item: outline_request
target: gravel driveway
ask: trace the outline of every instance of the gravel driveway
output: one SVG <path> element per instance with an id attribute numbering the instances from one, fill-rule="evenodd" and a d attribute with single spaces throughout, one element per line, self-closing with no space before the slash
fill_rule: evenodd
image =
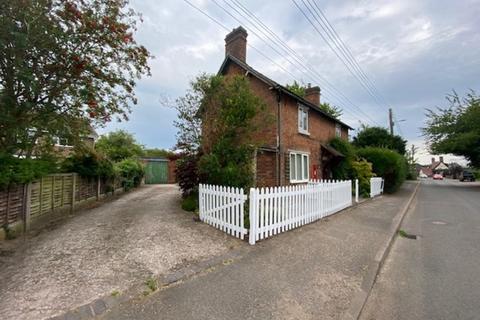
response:
<path id="1" fill-rule="evenodd" d="M 0 312 L 2 319 L 45 319 L 62 313 L 115 291 L 121 292 L 132 286 L 143 282 L 151 276 L 156 276 L 186 265 L 224 253 L 234 247 L 246 244 L 206 225 L 193 222 L 192 215 L 180 209 L 180 194 L 176 185 L 148 185 L 96 208 L 77 213 L 74 217 L 59 224 L 52 229 L 33 236 L 0 245 Z M 10 251 L 6 251 L 5 246 L 15 247 Z"/>

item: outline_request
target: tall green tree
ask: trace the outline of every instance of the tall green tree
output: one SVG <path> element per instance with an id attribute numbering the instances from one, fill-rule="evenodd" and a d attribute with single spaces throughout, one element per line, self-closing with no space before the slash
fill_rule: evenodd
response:
<path id="1" fill-rule="evenodd" d="M 150 55 L 146 48 L 137 43 L 133 35 L 140 17 L 133 9 L 129 8 L 127 0 L 1 0 L 0 8 L 0 150 L 10 154 L 21 154 L 27 157 L 31 156 L 37 141 L 49 142 L 53 136 L 61 136 L 73 141 L 88 131 L 88 124 L 101 125 L 113 119 L 127 119 L 131 105 L 137 102 L 134 92 L 135 83 L 142 75 L 149 74 L 148 59 Z"/>
<path id="2" fill-rule="evenodd" d="M 305 97 L 305 93 L 306 89 L 305 86 L 304 86 L 300 84 L 295 80 L 294 81 L 292 84 L 287 84 L 286 87 L 288 89 L 294 93 L 301 97 Z"/>
<path id="3" fill-rule="evenodd" d="M 339 119 L 343 113 L 342 109 L 338 107 L 334 106 L 327 102 L 322 102 L 324 103 L 320 103 L 320 107 L 324 112 L 333 117 L 336 119 Z M 296 80 L 291 84 L 287 84 L 286 87 L 288 89 L 299 96 L 303 98 L 305 97 L 306 91 L 306 87 L 301 85 Z"/>
<path id="4" fill-rule="evenodd" d="M 450 153 L 460 156 L 464 156 L 470 163 L 470 165 L 477 168 L 480 167 L 480 98 L 474 91 L 470 91 L 466 96 L 462 98 L 455 92 L 447 96 L 448 107 L 444 108 L 438 108 L 435 110 L 427 109 L 427 117 L 426 126 L 422 129 L 425 136 L 431 152 L 435 154 Z"/>
<path id="5" fill-rule="evenodd" d="M 265 103 L 251 91 L 249 81 L 243 76 L 237 76 L 230 78 L 216 77 L 211 78 L 209 89 L 202 102 L 202 120 L 207 121 L 206 132 L 202 133 L 205 138 L 203 148 L 206 154 L 202 155 L 199 164 L 199 171 L 200 181 L 213 184 L 247 188 L 253 184 L 253 169 L 252 164 L 255 146 L 251 137 L 259 127 L 269 121 L 269 117 L 260 111 L 265 108 Z"/>
<path id="6" fill-rule="evenodd" d="M 404 155 L 406 151 L 406 141 L 401 137 L 397 135 L 391 135 L 386 128 L 378 127 L 371 127 L 363 126 L 360 132 L 353 139 L 353 144 L 357 147 L 363 148 L 366 147 L 374 147 L 385 148 L 397 151 L 399 154 Z"/>
<path id="7" fill-rule="evenodd" d="M 190 87 L 184 96 L 177 98 L 172 104 L 169 100 L 162 101 L 162 105 L 173 108 L 177 111 L 177 119 L 173 122 L 177 130 L 176 137 L 176 143 L 174 148 L 191 155 L 196 154 L 199 150 L 201 142 L 201 123 L 200 108 L 207 92 L 211 89 L 214 78 L 214 76 L 203 73 L 190 82 Z"/>
<path id="8" fill-rule="evenodd" d="M 138 143 L 135 139 L 133 135 L 127 132 L 122 130 L 117 131 L 108 133 L 107 135 L 101 136 L 99 140 L 96 142 L 95 149 L 105 154 L 110 160 L 114 162 L 118 162 L 129 158 L 138 157 L 143 155 L 143 146 Z"/>

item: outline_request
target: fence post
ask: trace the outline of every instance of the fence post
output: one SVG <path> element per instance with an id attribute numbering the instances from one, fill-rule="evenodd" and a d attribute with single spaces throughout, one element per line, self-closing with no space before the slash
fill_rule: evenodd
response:
<path id="1" fill-rule="evenodd" d="M 100 190 L 101 186 L 100 181 L 100 177 L 97 177 L 97 189 L 96 196 L 97 202 L 100 198 Z"/>
<path id="2" fill-rule="evenodd" d="M 251 245 L 255 245 L 256 239 L 256 232 L 257 234 L 256 227 L 257 223 L 256 218 L 257 220 L 256 204 L 257 200 L 256 193 L 256 189 L 254 188 L 250 188 L 249 212 L 250 229 L 249 232 L 249 244 Z"/>
<path id="3" fill-rule="evenodd" d="M 199 184 L 199 190 L 198 194 L 199 200 L 198 198 L 199 204 L 199 218 L 201 221 L 205 221 L 203 219 L 204 206 L 203 208 L 203 189 L 202 184 Z"/>
<path id="4" fill-rule="evenodd" d="M 27 184 L 26 184 L 24 188 L 25 192 L 24 201 L 24 232 L 28 231 L 30 228 L 31 208 L 31 200 L 32 184 L 31 182 Z"/>
<path id="5" fill-rule="evenodd" d="M 75 201 L 76 191 L 75 193 L 76 187 L 76 174 L 74 173 L 72 173 L 72 199 L 71 208 L 71 212 L 73 212 L 75 205 Z"/>
<path id="6" fill-rule="evenodd" d="M 359 201 L 359 186 L 358 179 L 355 179 L 355 200 L 357 204 Z"/>

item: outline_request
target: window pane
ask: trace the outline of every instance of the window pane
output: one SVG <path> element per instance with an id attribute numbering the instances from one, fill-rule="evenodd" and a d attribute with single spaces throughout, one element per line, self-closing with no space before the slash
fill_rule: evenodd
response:
<path id="1" fill-rule="evenodd" d="M 302 114 L 302 108 L 299 107 L 298 110 L 298 127 L 300 131 L 303 127 L 303 122 L 302 124 L 303 119 Z"/>
<path id="2" fill-rule="evenodd" d="M 295 164 L 295 154 L 290 154 L 290 178 L 291 180 L 295 180 L 296 167 Z"/>
<path id="3" fill-rule="evenodd" d="M 308 157 L 307 155 L 303 155 L 303 179 L 306 180 L 308 179 L 308 172 L 309 168 L 308 161 Z"/>
<path id="4" fill-rule="evenodd" d="M 296 154 L 296 178 L 297 180 L 301 180 L 302 178 L 302 155 L 300 154 Z"/>
<path id="5" fill-rule="evenodd" d="M 303 129 L 306 131 L 308 131 L 308 114 L 306 110 L 304 108 L 303 113 Z"/>

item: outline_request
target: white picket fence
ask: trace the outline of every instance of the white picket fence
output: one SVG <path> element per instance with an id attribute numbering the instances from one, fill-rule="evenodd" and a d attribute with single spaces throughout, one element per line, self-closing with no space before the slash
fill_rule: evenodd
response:
<path id="1" fill-rule="evenodd" d="M 249 215 L 250 222 L 249 243 L 253 245 L 257 241 L 271 236 L 312 222 L 337 212 L 352 205 L 352 181 L 335 181 L 310 181 L 308 184 L 267 188 L 250 188 Z M 244 227 L 244 203 L 247 198 L 242 189 L 200 184 L 199 192 L 200 219 L 205 222 L 219 229 L 236 237 L 243 239 L 247 231 Z"/>
<path id="2" fill-rule="evenodd" d="M 370 179 L 370 197 L 372 198 L 383 193 L 384 185 L 384 179 L 380 177 L 375 177 Z"/>
<path id="3" fill-rule="evenodd" d="M 211 225 L 231 235 L 243 240 L 248 230 L 244 228 L 244 204 L 247 198 L 242 188 L 237 188 L 199 184 L 199 216 L 202 221 Z"/>
<path id="4" fill-rule="evenodd" d="M 249 212 L 250 222 L 249 243 L 253 245 L 259 240 L 267 238 L 273 235 L 293 229 L 312 222 L 332 214 L 352 205 L 352 186 L 351 181 L 317 181 L 304 185 L 275 187 L 271 188 L 250 188 L 250 199 Z"/>

